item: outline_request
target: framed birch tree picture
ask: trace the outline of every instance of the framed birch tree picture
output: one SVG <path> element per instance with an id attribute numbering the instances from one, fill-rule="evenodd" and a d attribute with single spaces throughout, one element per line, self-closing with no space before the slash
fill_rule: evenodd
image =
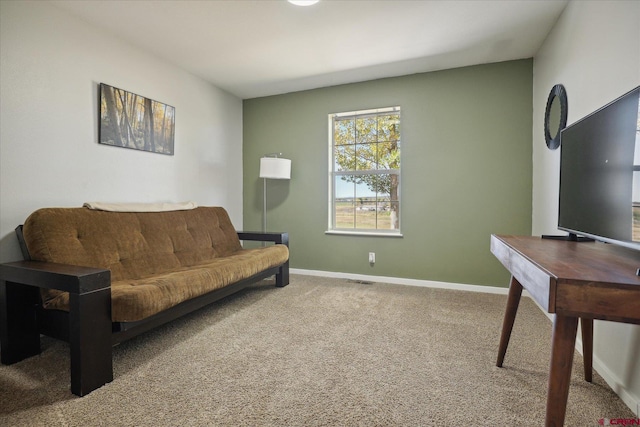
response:
<path id="1" fill-rule="evenodd" d="M 99 143 L 109 145 L 158 153 L 170 155 L 174 155 L 175 113 L 175 108 L 166 104 L 111 86 L 100 83 L 100 112 Z"/>

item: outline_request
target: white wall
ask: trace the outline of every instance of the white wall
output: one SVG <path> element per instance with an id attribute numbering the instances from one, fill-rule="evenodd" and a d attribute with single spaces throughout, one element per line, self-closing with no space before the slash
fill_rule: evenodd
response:
<path id="1" fill-rule="evenodd" d="M 558 193 L 559 183 L 559 150 L 551 151 L 546 148 L 543 130 L 543 119 L 548 93 L 555 84 L 564 84 L 568 95 L 568 125 L 632 89 L 640 84 L 640 1 L 571 1 L 534 59 L 533 176 L 533 204 L 532 235 L 551 234 L 560 234 L 557 230 Z M 594 336 L 594 366 L 635 412 L 640 401 L 640 326 L 596 321 Z"/>
<path id="2" fill-rule="evenodd" d="M 21 259 L 13 229 L 37 208 L 51 206 L 80 206 L 86 201 L 131 202 L 194 201 L 201 205 L 225 206 L 236 228 L 242 227 L 242 101 L 176 66 L 167 63 L 45 2 L 15 2 L 1 1 L 0 8 L 0 262 Z M 98 144 L 98 85 L 100 81 L 173 106 L 176 110 L 175 155 L 171 156 Z"/>

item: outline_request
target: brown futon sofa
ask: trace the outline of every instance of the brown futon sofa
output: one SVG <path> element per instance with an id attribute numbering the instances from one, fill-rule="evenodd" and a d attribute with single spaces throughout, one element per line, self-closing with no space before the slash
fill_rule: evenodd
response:
<path id="1" fill-rule="evenodd" d="M 288 233 L 244 233 L 235 230 L 226 211 L 219 207 L 198 207 L 191 209 L 154 212 L 119 212 L 83 208 L 48 208 L 37 210 L 16 231 L 26 261 L 0 264 L 0 329 L 1 363 L 11 364 L 40 352 L 40 333 L 68 341 L 70 345 L 71 393 L 82 396 L 112 380 L 112 346 L 141 333 L 222 298 L 254 282 L 275 275 L 277 287 L 289 284 Z M 241 239 L 276 243 L 257 248 L 242 249 Z"/>

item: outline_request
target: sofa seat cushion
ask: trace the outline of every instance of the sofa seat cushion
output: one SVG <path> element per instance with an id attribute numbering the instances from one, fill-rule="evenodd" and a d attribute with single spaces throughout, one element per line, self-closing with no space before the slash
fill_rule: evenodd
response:
<path id="1" fill-rule="evenodd" d="M 141 320 L 193 298 L 253 276 L 264 270 L 281 265 L 288 260 L 289 252 L 285 245 L 273 245 L 255 249 L 242 249 L 230 255 L 214 259 L 210 262 L 195 266 L 178 268 L 173 271 L 163 273 L 140 279 L 128 279 L 112 282 L 111 288 L 112 302 L 112 322 L 129 322 Z M 49 297 L 44 303 L 45 308 L 69 311 L 69 294 L 64 292 L 49 293 Z"/>

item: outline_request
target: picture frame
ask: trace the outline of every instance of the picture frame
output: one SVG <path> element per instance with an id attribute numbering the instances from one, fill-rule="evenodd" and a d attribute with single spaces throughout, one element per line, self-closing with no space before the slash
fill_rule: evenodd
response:
<path id="1" fill-rule="evenodd" d="M 170 155 L 174 155 L 175 115 L 175 108 L 171 106 L 151 99 L 104 83 L 100 83 L 99 116 L 99 143 L 114 146 Z"/>

